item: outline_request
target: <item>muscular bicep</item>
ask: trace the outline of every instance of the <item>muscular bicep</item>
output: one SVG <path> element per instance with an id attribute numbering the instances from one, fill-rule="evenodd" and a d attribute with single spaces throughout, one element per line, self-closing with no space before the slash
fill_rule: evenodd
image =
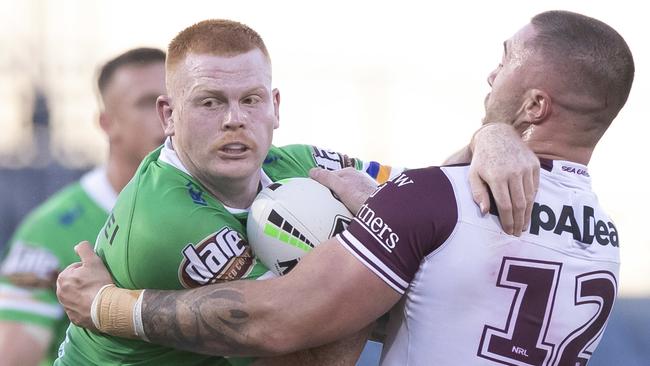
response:
<path id="1" fill-rule="evenodd" d="M 293 339 L 293 345 L 298 349 L 312 347 L 347 337 L 364 328 L 390 309 L 400 299 L 400 294 L 395 291 L 346 249 L 335 239 L 331 239 L 316 248 L 299 263 L 283 280 L 282 288 L 287 290 L 287 296 L 279 297 L 287 308 L 278 314 L 278 322 L 287 322 L 291 324 L 286 328 L 301 339 Z"/>

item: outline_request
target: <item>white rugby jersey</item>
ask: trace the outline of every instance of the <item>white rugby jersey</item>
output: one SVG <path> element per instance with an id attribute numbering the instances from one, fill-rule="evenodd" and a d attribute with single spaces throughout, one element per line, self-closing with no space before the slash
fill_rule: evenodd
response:
<path id="1" fill-rule="evenodd" d="M 446 365 L 542 365 L 581 366 L 586 364 L 600 339 L 616 297 L 619 267 L 619 247 L 617 230 L 609 217 L 598 204 L 585 166 L 570 162 L 542 160 L 539 191 L 536 197 L 529 230 L 519 238 L 504 234 L 495 211 L 483 217 L 473 201 L 468 181 L 468 167 L 434 167 L 409 171 L 380 187 L 362 208 L 346 232 L 338 236 L 339 241 L 382 280 L 404 296 L 391 313 L 382 360 L 383 366 Z"/>

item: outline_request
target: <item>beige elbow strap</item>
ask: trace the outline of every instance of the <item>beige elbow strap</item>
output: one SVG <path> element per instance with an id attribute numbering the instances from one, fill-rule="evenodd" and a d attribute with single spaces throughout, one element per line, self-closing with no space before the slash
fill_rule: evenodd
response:
<path id="1" fill-rule="evenodd" d="M 141 308 L 142 296 L 145 290 L 132 290 L 119 288 L 112 284 L 102 287 L 95 297 L 91 306 L 91 318 L 95 326 L 99 331 L 123 338 L 137 338 L 146 339 L 142 326 L 141 315 Z"/>

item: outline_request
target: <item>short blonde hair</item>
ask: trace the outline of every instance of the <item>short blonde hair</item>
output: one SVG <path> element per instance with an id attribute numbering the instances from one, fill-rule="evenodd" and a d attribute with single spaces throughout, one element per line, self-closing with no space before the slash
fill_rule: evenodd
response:
<path id="1" fill-rule="evenodd" d="M 270 61 L 270 57 L 263 41 L 259 34 L 249 27 L 241 23 L 233 21 L 221 19 L 208 19 L 195 24 L 183 30 L 170 42 L 167 55 L 166 67 L 168 74 L 181 61 L 185 59 L 189 53 L 200 54 L 208 54 L 227 57 L 245 53 L 254 49 L 259 49 L 266 57 Z"/>

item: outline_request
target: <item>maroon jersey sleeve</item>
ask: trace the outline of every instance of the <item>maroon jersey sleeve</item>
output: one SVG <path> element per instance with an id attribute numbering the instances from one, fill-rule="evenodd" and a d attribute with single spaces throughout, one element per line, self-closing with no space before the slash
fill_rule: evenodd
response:
<path id="1" fill-rule="evenodd" d="M 376 274 L 399 293 L 404 293 L 424 258 L 448 239 L 457 223 L 458 211 L 453 189 L 450 181 L 439 167 L 421 169 L 408 171 L 380 186 L 360 209 L 355 218 L 346 231 L 337 236 L 338 240 L 354 255 Z"/>

